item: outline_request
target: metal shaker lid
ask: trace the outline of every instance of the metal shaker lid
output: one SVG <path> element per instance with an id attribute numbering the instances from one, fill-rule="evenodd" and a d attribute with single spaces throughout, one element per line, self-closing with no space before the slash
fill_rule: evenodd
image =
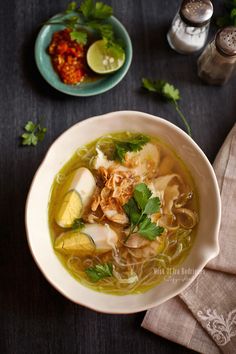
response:
<path id="1" fill-rule="evenodd" d="M 216 47 L 221 54 L 228 56 L 235 56 L 236 54 L 236 27 L 232 26 L 221 29 L 221 30 L 218 31 L 216 35 L 215 42 Z"/>
<path id="2" fill-rule="evenodd" d="M 183 21 L 187 24 L 194 27 L 199 27 L 203 26 L 209 22 L 213 14 L 213 6 L 210 0 L 184 0 L 181 5 L 180 10 L 180 15 Z"/>

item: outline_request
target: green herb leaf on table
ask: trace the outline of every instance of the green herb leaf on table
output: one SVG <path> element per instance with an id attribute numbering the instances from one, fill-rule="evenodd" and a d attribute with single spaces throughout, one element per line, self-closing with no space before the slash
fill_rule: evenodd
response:
<path id="1" fill-rule="evenodd" d="M 179 90 L 172 85 L 166 82 L 163 86 L 162 90 L 163 96 L 164 94 L 165 98 L 171 100 L 176 101 L 180 100 L 180 97 Z"/>
<path id="2" fill-rule="evenodd" d="M 220 27 L 232 26 L 236 26 L 236 0 L 230 0 L 232 1 L 227 1 L 225 2 L 225 6 L 227 13 L 223 16 L 218 17 L 216 20 L 216 24 Z"/>
<path id="3" fill-rule="evenodd" d="M 113 269 L 112 264 L 108 263 L 104 263 L 106 264 L 101 264 L 85 269 L 86 274 L 87 274 L 91 281 L 96 282 L 97 282 L 102 279 L 107 277 L 111 277 L 113 274 Z"/>
<path id="4" fill-rule="evenodd" d="M 26 132 L 21 135 L 22 143 L 23 146 L 36 146 L 38 142 L 42 141 L 44 139 L 47 129 L 40 126 L 42 125 L 35 123 L 31 122 L 33 121 L 28 121 L 25 126 L 24 128 Z"/>
<path id="5" fill-rule="evenodd" d="M 72 228 L 74 230 L 80 230 L 85 226 L 84 222 L 82 218 L 77 218 L 79 219 L 75 219 L 73 223 Z"/>
<path id="6" fill-rule="evenodd" d="M 124 161 L 125 157 L 125 154 L 128 152 L 135 152 L 140 151 L 145 144 L 149 141 L 149 138 L 147 136 L 140 134 L 135 137 L 125 141 L 115 141 L 114 148 L 115 146 L 115 149 L 113 159 L 121 162 Z"/>
<path id="7" fill-rule="evenodd" d="M 191 129 L 188 122 L 187 121 L 179 106 L 178 102 L 180 99 L 180 93 L 178 89 L 171 84 L 163 80 L 155 80 L 157 81 L 150 80 L 146 78 L 142 78 L 142 86 L 146 89 L 151 92 L 154 92 L 160 95 L 160 96 L 168 101 L 173 104 L 177 112 L 186 128 L 187 132 L 190 136 L 192 136 Z"/>
<path id="8" fill-rule="evenodd" d="M 123 207 L 130 221 L 130 231 L 125 241 L 126 243 L 130 236 L 134 231 L 141 236 L 150 240 L 154 240 L 163 233 L 164 229 L 163 227 L 160 227 L 153 223 L 149 217 L 160 210 L 161 203 L 159 198 L 155 197 L 151 198 L 152 193 L 151 192 L 145 183 L 140 183 L 135 187 L 133 195 L 134 195 Z"/>
<path id="9" fill-rule="evenodd" d="M 77 2 L 76 2 L 72 1 L 74 2 L 69 3 L 65 12 L 66 13 L 74 12 L 77 8 L 78 4 L 77 6 Z"/>

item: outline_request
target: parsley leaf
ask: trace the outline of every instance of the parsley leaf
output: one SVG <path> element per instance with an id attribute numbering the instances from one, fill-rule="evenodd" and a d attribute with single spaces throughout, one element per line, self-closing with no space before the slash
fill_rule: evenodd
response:
<path id="1" fill-rule="evenodd" d="M 103 20 L 109 18 L 113 13 L 112 7 L 103 3 L 104 2 L 95 2 L 95 4 L 93 0 L 84 0 L 81 4 L 80 8 L 79 9 L 85 18 L 86 19 L 96 19 Z"/>
<path id="2" fill-rule="evenodd" d="M 115 141 L 114 146 L 115 149 L 113 159 L 121 162 L 124 161 L 126 152 L 135 152 L 140 151 L 145 144 L 149 141 L 149 138 L 147 136 L 140 134 L 135 137 L 130 138 L 129 140 L 123 141 Z"/>
<path id="3" fill-rule="evenodd" d="M 141 183 L 137 185 L 134 190 L 134 198 L 141 210 L 144 211 L 144 210 L 149 198 L 150 198 L 152 194 L 150 190 L 145 183 Z"/>
<path id="4" fill-rule="evenodd" d="M 158 226 L 154 223 L 152 223 L 150 218 L 146 217 L 140 224 L 139 229 L 139 234 L 146 238 L 150 240 L 155 240 L 157 236 L 159 236 L 163 233 L 164 229 L 163 227 Z"/>
<path id="5" fill-rule="evenodd" d="M 180 99 L 180 93 L 178 89 L 169 83 L 163 80 L 159 80 L 155 81 L 147 79 L 148 78 L 143 78 L 142 81 L 142 86 L 146 89 L 151 92 L 155 92 L 157 93 L 168 101 L 173 104 L 176 110 L 183 122 L 189 135 L 192 136 L 191 129 L 184 115 L 180 109 L 178 102 Z"/>
<path id="6" fill-rule="evenodd" d="M 106 19 L 113 15 L 113 11 L 112 7 L 101 2 L 97 2 L 96 1 L 95 6 L 93 13 L 93 17 L 97 19 Z"/>
<path id="7" fill-rule="evenodd" d="M 154 198 L 150 198 L 147 202 L 144 209 L 143 213 L 149 215 L 156 213 L 160 210 L 161 202 L 160 204 L 160 199 L 157 197 L 152 197 Z"/>
<path id="8" fill-rule="evenodd" d="M 164 230 L 164 228 L 157 226 L 154 222 L 153 224 L 148 216 L 153 214 L 159 211 L 161 206 L 160 199 L 157 197 L 150 198 L 152 194 L 151 192 L 145 183 L 140 183 L 135 187 L 134 192 L 134 197 L 129 200 L 123 207 L 130 221 L 130 231 L 125 241 L 126 242 L 132 233 L 137 229 L 137 233 L 141 236 L 153 241 L 156 237 L 161 235 Z"/>
<path id="9" fill-rule="evenodd" d="M 26 132 L 21 135 L 22 143 L 23 146 L 36 146 L 38 142 L 43 140 L 45 136 L 47 129 L 40 126 L 42 125 L 31 122 L 33 121 L 28 121 L 25 126 L 24 128 Z"/>
<path id="10" fill-rule="evenodd" d="M 71 228 L 74 230 L 81 230 L 85 225 L 82 218 L 79 218 L 75 219 L 73 223 Z"/>
<path id="11" fill-rule="evenodd" d="M 74 12 L 77 8 L 77 3 L 73 1 L 74 2 L 69 3 L 65 12 L 66 13 Z"/>
<path id="12" fill-rule="evenodd" d="M 134 199 L 135 198 L 131 198 L 123 207 L 125 212 L 129 218 L 130 222 L 131 222 L 131 226 L 133 226 L 137 224 L 140 218 L 140 212 L 138 208 L 137 204 Z"/>
<path id="13" fill-rule="evenodd" d="M 143 78 L 142 80 L 142 84 L 144 88 L 145 88 L 149 91 L 152 92 L 156 92 L 158 91 L 156 87 L 156 83 L 155 82 L 150 80 L 146 78 Z"/>
<path id="14" fill-rule="evenodd" d="M 162 94 L 164 95 L 166 99 L 171 100 L 177 101 L 181 99 L 180 98 L 179 90 L 172 85 L 166 82 L 163 86 L 162 89 Z"/>
<path id="15" fill-rule="evenodd" d="M 73 41 L 74 40 L 78 43 L 84 45 L 87 43 L 87 37 L 88 37 L 86 32 L 80 31 L 73 31 L 70 33 L 70 37 Z"/>
<path id="16" fill-rule="evenodd" d="M 85 0 L 81 3 L 80 10 L 82 13 L 84 17 L 88 19 L 91 15 L 92 16 L 94 8 L 94 1 L 92 0 Z"/>
<path id="17" fill-rule="evenodd" d="M 87 274 L 91 281 L 96 282 L 106 277 L 111 277 L 113 274 L 113 269 L 112 264 L 108 263 L 103 263 L 105 264 L 99 264 L 93 267 L 92 267 L 85 269 L 86 274 Z"/>

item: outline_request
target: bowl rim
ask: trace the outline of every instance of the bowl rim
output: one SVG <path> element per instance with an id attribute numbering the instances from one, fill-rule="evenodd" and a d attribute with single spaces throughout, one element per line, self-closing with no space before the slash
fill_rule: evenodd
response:
<path id="1" fill-rule="evenodd" d="M 35 173 L 30 186 L 25 205 L 25 225 L 27 242 L 32 256 L 39 269 L 48 282 L 61 294 L 69 300 L 77 304 L 100 313 L 111 314 L 130 314 L 145 311 L 161 304 L 176 296 L 185 290 L 196 278 L 201 272 L 209 261 L 214 258 L 219 254 L 219 233 L 221 218 L 221 201 L 219 188 L 215 173 L 211 164 L 203 151 L 191 137 L 184 131 L 172 123 L 163 118 L 147 113 L 141 111 L 129 110 L 123 110 L 119 111 L 115 111 L 87 118 L 82 121 L 76 123 L 59 135 L 50 146 Z M 215 225 L 212 234 L 211 244 L 210 248 L 211 252 L 201 258 L 201 264 L 200 261 L 198 267 L 193 274 L 174 291 L 170 295 L 166 296 L 164 300 L 160 301 L 155 301 L 150 305 L 140 305 L 135 309 L 130 310 L 124 307 L 122 310 L 109 310 L 99 309 L 95 306 L 89 305 L 81 301 L 76 301 L 61 288 L 59 284 L 58 284 L 49 277 L 39 262 L 32 248 L 30 240 L 30 235 L 28 227 L 28 208 L 32 191 L 34 187 L 34 184 L 39 172 L 56 145 L 57 145 L 64 136 L 77 127 L 87 123 L 102 119 L 109 119 L 110 115 L 117 115 L 115 114 L 124 115 L 137 115 L 148 118 L 157 122 L 159 121 L 168 127 L 175 130 L 186 138 L 194 147 L 201 156 L 201 157 L 205 162 L 211 175 L 214 186 L 217 203 L 216 204 L 216 212 L 217 216 Z M 95 297 L 96 295 L 96 291 L 94 291 Z"/>
<path id="2" fill-rule="evenodd" d="M 111 16 L 110 19 L 113 22 L 120 28 L 123 33 L 123 35 L 127 44 L 126 51 L 126 57 L 124 65 L 124 70 L 120 71 L 120 75 L 117 76 L 116 80 L 111 81 L 109 85 L 108 83 L 103 89 L 99 89 L 100 86 L 91 93 L 86 93 L 74 91 L 69 90 L 71 85 L 66 85 L 65 89 L 58 87 L 52 81 L 45 73 L 42 69 L 41 64 L 39 57 L 39 53 L 42 49 L 41 42 L 41 38 L 44 32 L 48 27 L 50 25 L 44 24 L 41 28 L 37 35 L 34 47 L 34 54 L 36 65 L 41 75 L 48 84 L 56 90 L 67 95 L 78 97 L 88 97 L 93 96 L 104 93 L 110 90 L 121 82 L 127 73 L 130 67 L 132 60 L 133 56 L 133 52 L 132 43 L 128 32 L 125 27 L 115 16 Z M 49 19 L 53 19 L 64 14 L 58 13 Z M 123 66 L 119 70 L 113 73 L 109 74 L 109 78 L 114 74 L 119 72 Z M 59 76 L 57 80 L 60 80 Z M 68 90 L 67 92 L 66 87 Z M 53 71 L 53 66 L 52 69 Z"/>

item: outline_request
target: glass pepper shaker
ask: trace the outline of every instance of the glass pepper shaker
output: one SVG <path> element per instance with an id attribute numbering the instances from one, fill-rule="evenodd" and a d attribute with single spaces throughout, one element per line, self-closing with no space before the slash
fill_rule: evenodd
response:
<path id="1" fill-rule="evenodd" d="M 236 27 L 231 26 L 222 29 L 218 31 L 215 38 L 205 49 L 201 55 L 198 60 L 198 74 L 201 79 L 210 84 L 221 85 L 225 84 L 229 79 L 234 72 L 236 67 Z"/>
<path id="2" fill-rule="evenodd" d="M 172 25 L 167 35 L 167 39 L 171 48 L 178 52 L 182 54 L 189 54 L 193 53 L 202 49 L 206 42 L 209 30 L 210 20 L 213 14 L 213 6 L 210 0 L 184 0 L 181 5 L 179 10 L 173 20 Z"/>

